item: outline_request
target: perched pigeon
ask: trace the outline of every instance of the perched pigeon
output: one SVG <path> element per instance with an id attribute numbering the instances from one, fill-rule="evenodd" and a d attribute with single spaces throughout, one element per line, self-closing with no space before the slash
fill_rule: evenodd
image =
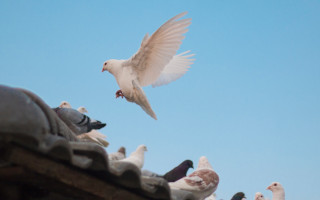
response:
<path id="1" fill-rule="evenodd" d="M 83 113 L 88 113 L 87 109 L 84 107 L 82 106 L 77 109 L 80 113 L 85 114 Z"/>
<path id="2" fill-rule="evenodd" d="M 126 151 L 125 147 L 120 147 L 118 151 L 113 153 L 110 153 L 108 156 L 109 160 L 121 160 L 125 158 L 126 156 Z"/>
<path id="3" fill-rule="evenodd" d="M 190 160 L 185 160 L 179 165 L 170 171 L 166 173 L 163 177 L 165 179 L 169 182 L 174 182 L 186 176 L 187 172 L 189 168 L 193 168 L 193 162 Z"/>
<path id="4" fill-rule="evenodd" d="M 154 34 L 150 36 L 146 34 L 142 41 L 141 46 L 137 53 L 127 60 L 118 60 L 112 59 L 104 62 L 102 71 L 109 71 L 115 78 L 120 88 L 116 93 L 116 97 L 125 97 L 129 102 L 133 102 L 141 106 L 144 111 L 153 118 L 157 119 L 156 115 L 152 109 L 146 96 L 141 87 L 147 86 L 152 84 L 153 87 L 167 84 L 179 78 L 184 75 L 192 63 L 193 59 L 189 58 L 195 55 L 192 54 L 187 54 L 191 51 L 187 51 L 178 55 L 175 55 L 181 44 L 184 38 L 183 34 L 188 31 L 187 27 L 191 24 L 191 19 L 187 19 L 177 20 L 188 13 L 184 12 L 170 19 L 157 30 Z"/>
<path id="5" fill-rule="evenodd" d="M 107 125 L 106 124 L 99 121 L 92 122 L 89 117 L 72 108 L 58 108 L 60 107 L 52 109 L 55 111 L 62 121 L 64 121 L 69 128 L 76 134 L 78 135 L 83 133 L 87 133 L 91 131 L 93 129 L 98 129 L 102 128 Z"/>
<path id="6" fill-rule="evenodd" d="M 278 182 L 273 182 L 273 183 L 265 189 L 270 190 L 271 190 L 273 194 L 273 196 L 272 200 L 285 200 L 285 193 L 284 189 L 280 183 Z"/>
<path id="7" fill-rule="evenodd" d="M 265 200 L 264 196 L 261 192 L 257 192 L 255 195 L 255 200 Z"/>
<path id="8" fill-rule="evenodd" d="M 175 189 L 186 190 L 192 192 L 196 199 L 202 200 L 211 195 L 217 189 L 219 181 L 219 177 L 213 169 L 212 167 L 205 156 L 201 156 L 199 162 L 198 167 L 194 172 L 187 176 L 175 182 L 169 183 L 169 185 L 171 189 Z"/>
<path id="9" fill-rule="evenodd" d="M 104 147 L 108 147 L 110 143 L 105 140 L 106 136 L 96 130 L 92 129 L 94 130 L 89 131 L 91 132 L 80 134 L 82 135 L 77 135 L 78 138 L 83 139 L 87 139 Z"/>
<path id="10" fill-rule="evenodd" d="M 72 108 L 70 103 L 66 101 L 62 101 L 60 105 L 58 106 L 61 108 Z M 84 107 L 82 106 L 77 109 L 80 113 L 85 114 L 83 113 L 88 113 L 87 109 Z"/>
<path id="11" fill-rule="evenodd" d="M 58 106 L 61 108 L 72 108 L 70 103 L 66 101 L 62 101 L 60 105 Z"/>
<path id="12" fill-rule="evenodd" d="M 143 176 L 155 177 L 159 177 L 163 178 L 169 182 L 174 182 L 186 176 L 187 172 L 189 168 L 193 168 L 193 162 L 190 160 L 186 160 L 184 161 L 176 167 L 168 172 L 164 175 L 163 176 L 155 173 L 148 170 L 143 170 L 142 173 Z"/>
<path id="13" fill-rule="evenodd" d="M 232 200 L 245 200 L 246 198 L 244 193 L 243 192 L 239 192 L 235 194 L 231 199 Z"/>
<path id="14" fill-rule="evenodd" d="M 119 161 L 120 162 L 129 162 L 133 164 L 139 168 L 140 170 L 143 167 L 144 163 L 144 152 L 147 151 L 147 147 L 145 145 L 141 145 L 135 150 L 137 151 L 132 152 L 129 157 L 126 158 Z"/>

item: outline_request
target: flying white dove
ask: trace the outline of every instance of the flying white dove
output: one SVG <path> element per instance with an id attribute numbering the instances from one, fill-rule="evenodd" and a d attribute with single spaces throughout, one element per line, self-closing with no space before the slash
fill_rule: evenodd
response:
<path id="1" fill-rule="evenodd" d="M 265 189 L 270 190 L 271 190 L 273 194 L 273 196 L 272 200 L 285 200 L 285 193 L 284 189 L 280 183 L 278 182 L 273 182 L 273 183 Z"/>
<path id="2" fill-rule="evenodd" d="M 171 189 L 175 189 L 186 190 L 192 192 L 195 197 L 195 199 L 202 200 L 211 195 L 217 189 L 219 181 L 219 177 L 213 169 L 212 167 L 205 156 L 201 156 L 199 162 L 198 167 L 194 172 L 187 176 L 175 182 L 169 183 L 169 185 Z"/>
<path id="3" fill-rule="evenodd" d="M 58 106 L 61 108 L 72 108 L 70 103 L 66 101 L 62 101 L 60 105 Z M 80 113 L 85 114 L 83 113 L 88 113 L 87 109 L 84 107 L 82 106 L 77 109 Z"/>
<path id="4" fill-rule="evenodd" d="M 257 192 L 255 195 L 255 200 L 265 200 L 264 196 L 261 192 Z"/>
<path id="5" fill-rule="evenodd" d="M 151 85 L 154 87 L 164 85 L 176 80 L 184 75 L 192 63 L 194 54 L 187 54 L 191 51 L 187 51 L 177 55 L 175 55 L 181 44 L 184 38 L 183 34 L 188 31 L 187 27 L 191 24 L 191 18 L 178 20 L 188 13 L 184 12 L 170 19 L 155 32 L 150 37 L 147 33 L 142 41 L 141 46 L 137 53 L 127 60 L 118 60 L 112 59 L 104 62 L 102 71 L 108 71 L 114 76 L 120 88 L 116 93 L 116 98 L 121 97 L 125 97 L 127 101 L 136 103 L 149 115 L 153 118 L 157 119 L 156 115 L 152 109 L 146 96 L 141 87 Z"/>
<path id="6" fill-rule="evenodd" d="M 147 147 L 144 145 L 139 145 L 136 150 L 137 151 L 132 152 L 129 157 L 126 158 L 119 161 L 120 162 L 129 162 L 133 164 L 139 168 L 139 169 L 143 169 L 142 168 L 144 164 L 144 152 L 147 151 Z"/>
<path id="7" fill-rule="evenodd" d="M 126 151 L 125 147 L 120 147 L 118 151 L 113 153 L 108 154 L 109 161 L 110 160 L 121 160 L 125 158 L 126 156 Z"/>

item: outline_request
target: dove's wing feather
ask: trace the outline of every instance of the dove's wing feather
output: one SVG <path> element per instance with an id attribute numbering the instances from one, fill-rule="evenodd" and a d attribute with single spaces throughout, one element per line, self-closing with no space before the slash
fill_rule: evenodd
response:
<path id="1" fill-rule="evenodd" d="M 195 59 L 190 58 L 195 55 L 193 54 L 187 54 L 191 51 L 187 51 L 180 54 L 174 56 L 170 61 L 165 67 L 158 78 L 152 85 L 154 87 L 161 86 L 169 83 L 178 79 L 184 75 L 188 70 L 188 69 Z"/>
<path id="2" fill-rule="evenodd" d="M 157 119 L 156 115 L 152 109 L 146 96 L 144 92 L 140 86 L 133 80 L 132 82 L 134 89 L 135 95 L 136 93 L 135 103 L 137 103 L 146 113 L 152 117 L 152 118 Z"/>
<path id="3" fill-rule="evenodd" d="M 143 40 L 140 48 L 137 53 L 124 63 L 124 66 L 131 66 L 136 74 L 140 84 L 143 87 L 151 84 L 156 81 L 166 65 L 167 65 L 176 53 L 180 46 L 184 38 L 183 34 L 189 30 L 185 29 L 191 24 L 191 19 L 187 19 L 177 20 L 187 14 L 187 11 L 174 17 L 169 20 L 164 24 L 151 36 L 146 35 Z"/>

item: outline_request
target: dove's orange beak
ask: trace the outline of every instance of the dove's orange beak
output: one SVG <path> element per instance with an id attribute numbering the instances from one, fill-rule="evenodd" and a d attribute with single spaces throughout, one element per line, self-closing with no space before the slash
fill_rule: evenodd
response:
<path id="1" fill-rule="evenodd" d="M 271 190 L 271 185 L 267 187 L 266 190 Z"/>
<path id="2" fill-rule="evenodd" d="M 102 72 L 106 71 L 104 70 L 106 69 L 102 68 Z"/>

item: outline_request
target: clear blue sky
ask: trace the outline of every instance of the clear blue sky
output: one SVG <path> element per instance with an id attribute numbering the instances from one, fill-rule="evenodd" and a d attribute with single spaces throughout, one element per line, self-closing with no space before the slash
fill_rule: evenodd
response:
<path id="1" fill-rule="evenodd" d="M 293 200 L 308 199 L 319 199 L 318 193 L 320 176 L 320 35 L 320 2 L 315 0 L 305 1 L 236 1 L 143 1 L 83 1 L 79 0 L 59 1 L 13 1 L 1 0 L 0 5 L 0 83 L 15 87 L 20 87 L 33 91 L 52 107 L 58 106 L 62 100 L 68 100 L 73 107 L 86 106 L 91 117 L 109 123 L 102 131 L 106 135 L 110 145 L 106 150 L 110 152 L 116 151 L 122 144 L 130 154 L 139 144 L 146 144 L 149 150 L 146 155 L 144 168 L 162 174 L 186 159 L 192 159 L 197 166 L 199 156 L 206 155 L 220 177 L 220 184 L 216 192 L 219 199 L 229 200 L 235 192 L 244 191 L 249 199 L 253 199 L 255 192 L 262 191 L 267 197 L 271 197 L 271 192 L 264 189 L 273 181 L 280 181 L 285 188 L 287 199 Z M 155 88 L 148 87 L 144 89 L 158 118 L 157 122 L 143 112 L 140 107 L 121 99 L 115 99 L 115 93 L 118 87 L 113 76 L 106 72 L 101 74 L 102 63 L 109 58 L 126 59 L 136 52 L 145 33 L 152 33 L 168 19 L 183 11 L 189 11 L 187 17 L 192 17 L 192 24 L 179 51 L 192 50 L 196 55 L 196 61 L 188 73 L 180 79 L 166 86 Z"/>

